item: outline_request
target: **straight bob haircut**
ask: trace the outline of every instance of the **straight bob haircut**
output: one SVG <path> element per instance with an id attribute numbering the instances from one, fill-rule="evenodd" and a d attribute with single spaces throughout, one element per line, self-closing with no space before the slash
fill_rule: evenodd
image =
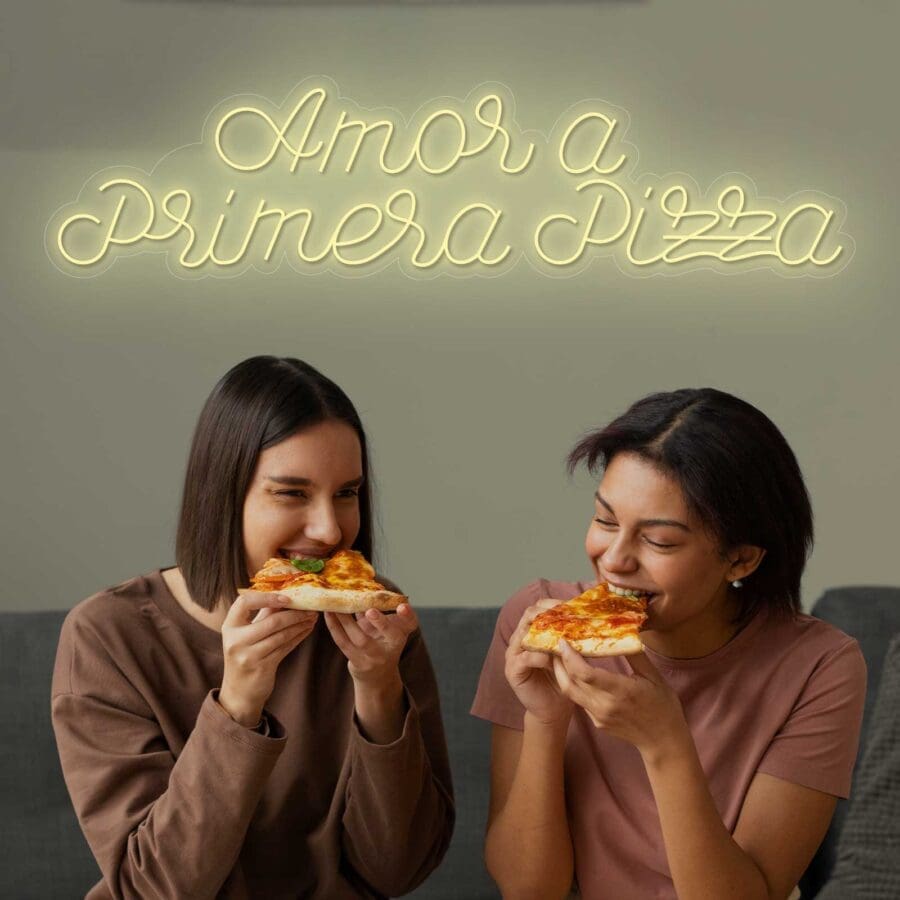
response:
<path id="1" fill-rule="evenodd" d="M 362 456 L 363 482 L 359 490 L 360 531 L 352 547 L 373 560 L 372 498 L 367 443 L 361 420 L 348 396 L 332 381 L 300 359 L 257 355 L 236 365 L 216 384 L 199 417 L 189 454 L 176 541 L 176 558 L 193 601 L 211 611 L 222 598 L 234 598 L 239 588 L 248 586 L 251 575 L 247 570 L 242 521 L 245 498 L 261 452 L 295 434 L 325 421 L 340 421 L 352 426 L 359 439 Z"/>
<path id="2" fill-rule="evenodd" d="M 605 427 L 586 435 L 567 457 L 570 475 L 583 462 L 594 475 L 620 453 L 630 453 L 648 462 L 679 485 L 689 508 L 717 541 L 723 554 L 743 544 L 762 547 L 766 552 L 758 568 L 733 592 L 740 602 L 737 624 L 744 624 L 763 606 L 778 615 L 793 616 L 800 611 L 800 581 L 813 541 L 813 519 L 809 496 L 796 457 L 778 428 L 754 406 L 730 394 L 707 387 L 652 394 L 634 403 L 628 410 Z"/>

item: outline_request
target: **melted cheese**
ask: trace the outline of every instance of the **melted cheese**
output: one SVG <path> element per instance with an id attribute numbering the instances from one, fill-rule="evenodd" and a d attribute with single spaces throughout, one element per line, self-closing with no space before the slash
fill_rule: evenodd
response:
<path id="1" fill-rule="evenodd" d="M 531 623 L 530 630 L 537 632 L 549 631 L 568 640 L 577 640 L 589 638 L 614 638 L 637 633 L 646 619 L 646 601 L 639 598 L 622 596 L 610 592 L 604 583 L 539 614 Z"/>
<path id="2" fill-rule="evenodd" d="M 363 591 L 384 590 L 383 585 L 376 581 L 374 569 L 360 552 L 352 550 L 339 550 L 326 560 L 323 570 L 319 573 L 305 572 L 296 568 L 288 561 L 278 558 L 269 559 L 263 567 L 253 578 L 251 588 L 258 591 L 273 592 L 296 586 L 307 585 L 325 588 Z"/>

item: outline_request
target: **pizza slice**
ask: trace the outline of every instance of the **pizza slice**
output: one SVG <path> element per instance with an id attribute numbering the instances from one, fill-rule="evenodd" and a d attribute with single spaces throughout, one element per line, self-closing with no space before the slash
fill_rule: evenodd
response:
<path id="1" fill-rule="evenodd" d="M 374 569 L 360 552 L 352 550 L 339 550 L 326 559 L 297 559 L 271 558 L 253 577 L 249 592 L 277 593 L 290 598 L 290 607 L 295 609 L 349 613 L 363 612 L 372 608 L 384 611 L 394 610 L 400 604 L 408 601 L 406 596 L 389 590 L 375 579 Z"/>
<path id="2" fill-rule="evenodd" d="M 638 632 L 647 618 L 646 610 L 647 602 L 642 597 L 621 595 L 610 590 L 606 584 L 601 584 L 569 600 L 561 603 L 539 614 L 531 623 L 522 643 L 524 649 L 560 654 L 559 641 L 564 640 L 577 652 L 586 657 L 625 655 L 641 652 L 643 645 Z"/>

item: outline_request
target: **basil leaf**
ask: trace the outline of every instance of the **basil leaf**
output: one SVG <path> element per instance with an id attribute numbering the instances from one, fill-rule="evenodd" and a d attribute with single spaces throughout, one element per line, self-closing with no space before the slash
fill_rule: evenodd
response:
<path id="1" fill-rule="evenodd" d="M 321 572 L 325 566 L 324 560 L 320 559 L 310 559 L 294 558 L 290 560 L 292 566 L 304 572 L 315 573 Z"/>

